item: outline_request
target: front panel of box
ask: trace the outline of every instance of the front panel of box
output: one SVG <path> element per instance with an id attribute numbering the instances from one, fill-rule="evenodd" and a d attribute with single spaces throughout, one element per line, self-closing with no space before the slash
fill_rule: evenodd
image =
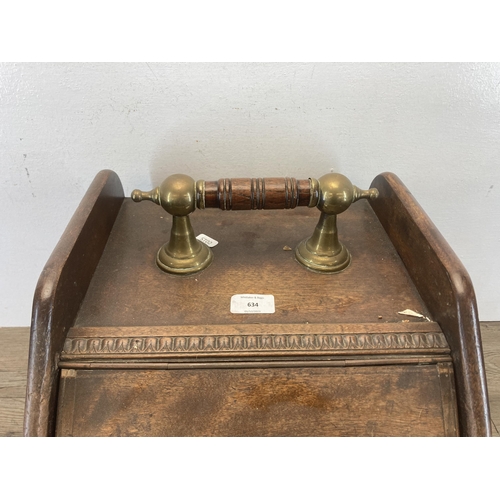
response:
<path id="1" fill-rule="evenodd" d="M 457 435 L 456 409 L 452 387 L 453 376 L 450 362 L 429 365 L 406 365 L 343 367 L 234 368 L 151 370 L 63 370 L 60 389 L 57 430 L 58 436 L 351 436 L 432 436 Z"/>

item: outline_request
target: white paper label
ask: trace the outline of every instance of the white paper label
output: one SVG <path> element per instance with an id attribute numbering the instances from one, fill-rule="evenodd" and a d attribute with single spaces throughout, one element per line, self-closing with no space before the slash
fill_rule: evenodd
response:
<path id="1" fill-rule="evenodd" d="M 426 319 L 427 321 L 431 321 L 429 318 L 423 315 L 412 310 L 406 309 L 404 311 L 398 312 L 398 314 L 403 315 L 416 317 Z"/>
<path id="2" fill-rule="evenodd" d="M 274 295 L 262 295 L 240 294 L 231 296 L 230 312 L 237 314 L 270 314 L 275 313 Z"/>
<path id="3" fill-rule="evenodd" d="M 204 234 L 200 234 L 195 238 L 202 242 L 206 244 L 209 247 L 213 247 L 217 245 L 218 243 L 219 242 L 215 240 Z"/>

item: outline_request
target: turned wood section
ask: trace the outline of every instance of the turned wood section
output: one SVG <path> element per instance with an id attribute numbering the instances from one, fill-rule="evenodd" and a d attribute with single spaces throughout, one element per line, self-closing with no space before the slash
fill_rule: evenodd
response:
<path id="1" fill-rule="evenodd" d="M 458 428 L 451 362 L 432 365 L 331 368 L 220 369 L 168 371 L 132 370 L 63 370 L 59 401 L 57 435 L 62 436 L 456 436 Z"/>
<path id="2" fill-rule="evenodd" d="M 114 172 L 107 170 L 98 174 L 77 209 L 64 233 L 50 257 L 40 277 L 35 291 L 33 305 L 24 426 L 25 435 L 50 435 L 54 433 L 57 392 L 57 382 L 59 375 L 57 360 L 61 353 L 68 329 L 72 326 L 81 303 L 85 296 L 90 280 L 102 254 L 112 227 L 123 200 L 123 191 L 120 180 Z"/>
<path id="3" fill-rule="evenodd" d="M 217 181 L 205 181 L 205 208 L 219 208 L 223 210 L 255 210 L 292 209 L 298 206 L 308 206 L 310 201 L 310 181 L 285 177 L 287 178 L 224 178 Z"/>
<path id="4" fill-rule="evenodd" d="M 491 429 L 486 380 L 479 323 L 475 295 L 469 275 L 461 262 L 422 208 L 397 176 L 391 173 L 385 173 L 376 177 L 370 186 L 379 189 L 379 198 L 369 201 L 404 263 L 414 283 L 429 309 L 433 317 L 440 325 L 450 345 L 456 373 L 457 396 L 459 403 L 461 434 L 467 436 L 491 436 Z"/>

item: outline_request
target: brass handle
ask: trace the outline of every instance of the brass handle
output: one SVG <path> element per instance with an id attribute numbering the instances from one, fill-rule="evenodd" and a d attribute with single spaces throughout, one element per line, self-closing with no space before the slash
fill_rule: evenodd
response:
<path id="1" fill-rule="evenodd" d="M 159 186 L 148 192 L 133 190 L 131 197 L 136 202 L 149 200 L 163 207 L 173 218 L 173 222 L 170 240 L 157 253 L 157 264 L 165 271 L 177 274 L 187 274 L 199 271 L 207 267 L 213 259 L 211 250 L 196 239 L 188 216 L 196 209 L 217 208 L 224 210 L 292 209 L 298 206 L 317 207 L 321 212 L 320 220 L 312 236 L 298 245 L 295 255 L 298 261 L 309 269 L 320 272 L 338 272 L 346 268 L 351 260 L 350 252 L 338 241 L 336 216 L 346 210 L 353 203 L 362 198 L 374 198 L 378 196 L 377 189 L 362 190 L 354 186 L 344 175 L 331 173 L 323 176 L 319 179 L 297 180 L 293 178 L 247 178 L 221 179 L 217 181 L 196 181 L 185 174 L 177 174 L 167 177 Z"/>
<path id="2" fill-rule="evenodd" d="M 335 201 L 338 210 L 342 206 L 346 207 L 361 198 L 373 198 L 376 194 L 376 189 L 362 190 L 352 185 L 346 177 L 340 174 L 328 174 L 319 180 L 312 178 L 301 180 L 286 177 L 276 178 L 226 178 L 215 181 L 206 181 L 200 180 L 195 183 L 193 179 L 182 174 L 177 174 L 167 178 L 159 187 L 147 192 L 135 189 L 132 193 L 132 199 L 137 202 L 148 200 L 160 205 L 173 215 L 174 205 L 185 204 L 191 208 L 189 213 L 195 209 L 218 208 L 222 210 L 291 209 L 301 206 L 315 207 L 319 204 L 324 205 L 326 210 Z M 320 191 L 324 195 L 321 201 Z M 168 206 L 164 205 L 168 199 Z M 193 195 L 193 185 L 195 191 Z"/>

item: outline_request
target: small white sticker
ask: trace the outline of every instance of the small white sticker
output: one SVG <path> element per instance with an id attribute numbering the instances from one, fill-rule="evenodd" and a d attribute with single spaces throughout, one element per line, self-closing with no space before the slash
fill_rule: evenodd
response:
<path id="1" fill-rule="evenodd" d="M 213 247 L 217 245 L 218 243 L 219 242 L 215 240 L 204 234 L 201 234 L 196 237 L 199 241 L 200 241 L 204 243 L 209 247 Z"/>
<path id="2" fill-rule="evenodd" d="M 231 296 L 230 312 L 237 314 L 270 314 L 275 313 L 275 304 L 273 295 L 262 295 L 240 294 Z"/>

